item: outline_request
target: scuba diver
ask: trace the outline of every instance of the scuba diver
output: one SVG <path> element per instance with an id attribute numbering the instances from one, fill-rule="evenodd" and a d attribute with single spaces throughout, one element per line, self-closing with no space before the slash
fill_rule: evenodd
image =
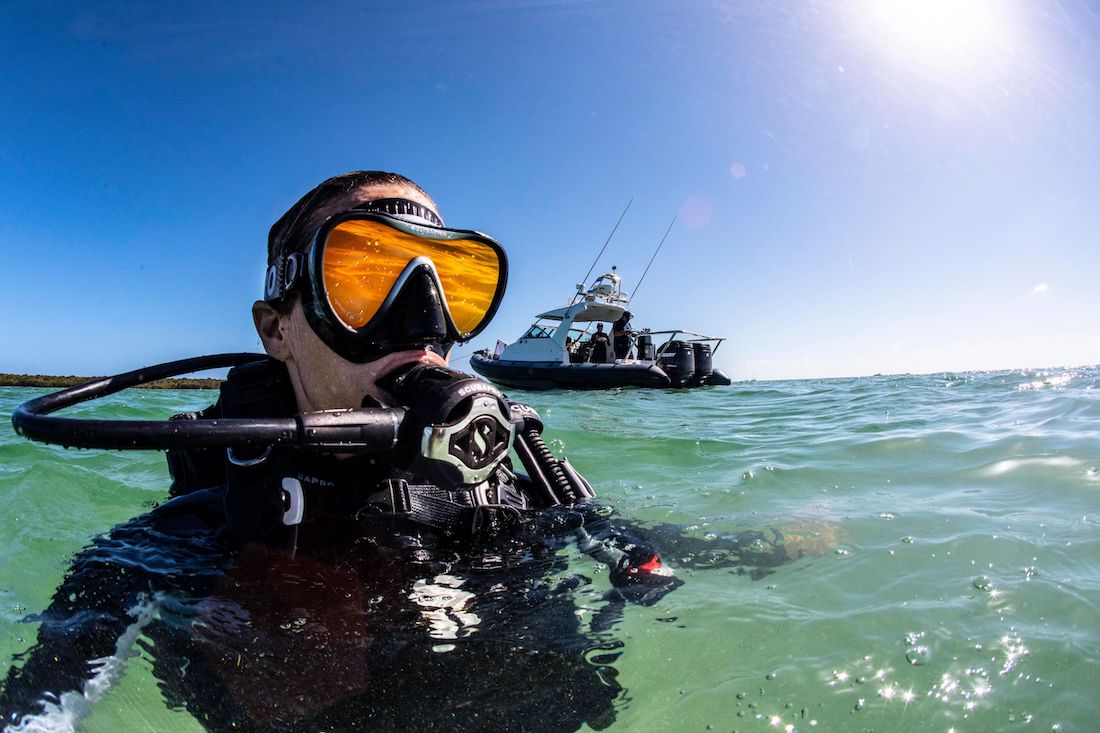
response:
<path id="1" fill-rule="evenodd" d="M 130 426 L 43 417 L 63 405 L 53 395 L 26 403 L 12 415 L 17 431 L 30 438 L 76 446 L 167 448 L 172 482 L 168 501 L 100 536 L 77 555 L 47 610 L 27 620 L 40 623 L 36 643 L 15 662 L 0 685 L 0 723 L 6 731 L 71 730 L 109 691 L 133 656 L 144 657 L 169 707 L 186 710 L 207 730 L 572 730 L 610 726 L 623 693 L 613 664 L 621 651 L 612 629 L 626 603 L 652 605 L 681 583 L 645 536 L 647 532 L 689 567 L 736 567 L 757 577 L 800 551 L 776 530 L 738 534 L 704 545 L 670 526 L 636 530 L 593 502 L 594 490 L 566 459 L 555 458 L 540 437 L 543 422 L 531 407 L 513 402 L 492 385 L 448 367 L 449 351 L 483 331 L 499 306 L 508 278 L 503 247 L 480 232 L 446 228 L 429 194 L 402 175 L 364 170 L 331 178 L 305 195 L 271 227 L 264 298 L 253 305 L 253 320 L 267 355 L 237 355 L 214 406 L 153 425 Z M 70 404 L 147 380 L 181 362 L 66 390 Z M 571 548 L 602 562 L 610 584 L 570 570 Z"/>

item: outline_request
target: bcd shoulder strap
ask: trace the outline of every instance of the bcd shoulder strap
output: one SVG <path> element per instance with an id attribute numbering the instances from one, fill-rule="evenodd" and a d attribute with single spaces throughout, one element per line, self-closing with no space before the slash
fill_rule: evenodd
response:
<path id="1" fill-rule="evenodd" d="M 183 413 L 173 416 L 173 420 L 262 417 L 287 417 L 295 414 L 295 402 L 285 365 L 273 359 L 263 359 L 233 368 L 221 384 L 219 398 L 214 404 L 198 412 Z M 226 452 L 219 448 L 168 449 L 167 458 L 169 470 L 173 480 L 169 493 L 171 497 L 181 496 L 196 490 L 222 486 L 227 483 Z M 235 454 L 243 460 L 254 457 L 239 448 Z M 252 452 L 258 455 L 262 451 L 262 447 Z"/>

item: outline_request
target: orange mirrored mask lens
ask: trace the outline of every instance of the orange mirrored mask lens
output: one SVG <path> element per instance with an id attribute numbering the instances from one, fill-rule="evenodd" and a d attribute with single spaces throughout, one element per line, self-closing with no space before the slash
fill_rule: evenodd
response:
<path id="1" fill-rule="evenodd" d="M 487 243 L 474 239 L 428 239 L 403 232 L 376 221 L 350 219 L 335 226 L 327 236 L 322 262 L 323 282 L 329 304 L 337 317 L 352 329 L 361 329 L 376 315 L 408 263 L 416 257 L 427 257 L 432 261 L 443 289 L 446 302 L 456 329 L 463 335 L 474 331 L 483 321 L 493 302 L 501 274 L 501 263 L 497 252 Z"/>

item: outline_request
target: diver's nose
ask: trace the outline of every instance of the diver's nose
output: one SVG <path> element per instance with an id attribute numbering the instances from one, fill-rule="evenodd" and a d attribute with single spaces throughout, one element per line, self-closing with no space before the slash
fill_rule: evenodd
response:
<path id="1" fill-rule="evenodd" d="M 444 341 L 447 335 L 447 327 L 443 304 L 443 300 L 435 281 L 429 274 L 428 267 L 417 267 L 406 281 L 394 302 L 391 312 L 392 316 L 388 319 L 387 338 L 393 343 L 426 342 Z"/>

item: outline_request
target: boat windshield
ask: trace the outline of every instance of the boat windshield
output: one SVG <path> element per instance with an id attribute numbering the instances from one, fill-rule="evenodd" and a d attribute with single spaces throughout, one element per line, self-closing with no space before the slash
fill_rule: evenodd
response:
<path id="1" fill-rule="evenodd" d="M 568 339 L 572 342 L 577 342 L 588 338 L 592 329 L 590 328 L 584 329 L 574 328 L 570 328 L 568 334 Z"/>
<path id="2" fill-rule="evenodd" d="M 556 326 L 552 324 L 540 323 L 534 323 L 522 338 L 526 339 L 535 338 L 551 338 L 556 330 Z"/>

